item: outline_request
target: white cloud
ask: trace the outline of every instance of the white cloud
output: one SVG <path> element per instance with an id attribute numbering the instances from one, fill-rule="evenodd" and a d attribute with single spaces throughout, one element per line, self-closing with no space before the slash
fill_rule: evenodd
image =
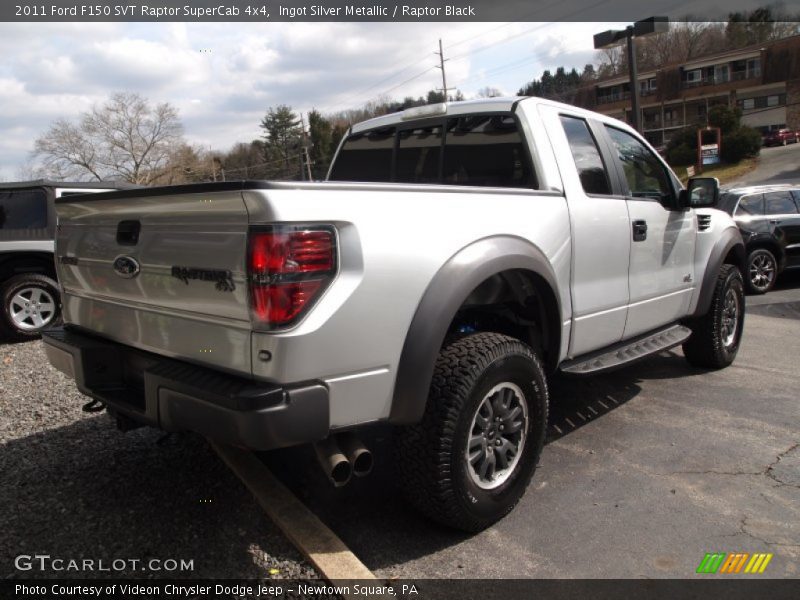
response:
<path id="1" fill-rule="evenodd" d="M 442 86 L 435 53 L 441 36 L 445 49 L 448 86 L 460 88 L 468 97 L 487 85 L 512 93 L 546 68 L 581 66 L 592 59 L 591 36 L 604 24 L 470 23 L 302 23 L 232 24 L 61 23 L 57 24 L 0 24 L 0 104 L 0 177 L 8 178 L 25 162 L 36 138 L 58 117 L 72 118 L 117 91 L 135 91 L 157 103 L 167 101 L 178 107 L 190 141 L 221 149 L 259 136 L 259 122 L 268 107 L 286 103 L 303 112 L 316 108 L 325 112 L 357 107 L 387 91 L 393 97 L 417 96 Z"/>

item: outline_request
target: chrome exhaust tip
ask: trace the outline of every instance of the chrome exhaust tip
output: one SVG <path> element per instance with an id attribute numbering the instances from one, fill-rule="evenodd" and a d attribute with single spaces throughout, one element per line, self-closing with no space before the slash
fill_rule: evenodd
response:
<path id="1" fill-rule="evenodd" d="M 319 463 L 326 475 L 337 488 L 345 485 L 349 482 L 353 472 L 353 467 L 350 461 L 337 444 L 335 439 L 329 437 L 313 445 Z"/>
<path id="2" fill-rule="evenodd" d="M 354 476 L 361 477 L 368 475 L 373 469 L 374 463 L 372 452 L 367 448 L 363 444 L 351 431 L 337 435 L 337 441 L 339 446 L 352 466 L 352 472 Z"/>

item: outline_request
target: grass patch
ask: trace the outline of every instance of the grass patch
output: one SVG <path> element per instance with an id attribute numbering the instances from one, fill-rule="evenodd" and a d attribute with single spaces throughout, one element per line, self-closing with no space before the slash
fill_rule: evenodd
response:
<path id="1" fill-rule="evenodd" d="M 758 164 L 759 158 L 747 158 L 735 164 L 723 164 L 706 166 L 703 171 L 702 176 L 715 177 L 719 179 L 720 185 L 724 185 L 729 182 L 733 181 L 756 168 Z M 684 185 L 688 180 L 685 167 L 673 167 L 679 178 Z M 700 176 L 700 173 L 695 176 Z"/>

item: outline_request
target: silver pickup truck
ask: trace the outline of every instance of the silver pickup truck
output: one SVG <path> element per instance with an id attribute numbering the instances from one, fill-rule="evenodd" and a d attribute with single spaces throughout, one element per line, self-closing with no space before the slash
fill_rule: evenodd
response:
<path id="1" fill-rule="evenodd" d="M 396 426 L 394 441 L 399 482 L 410 502 L 435 520 L 464 530 L 479 531 L 508 513 L 522 496 L 534 472 L 544 440 L 548 413 L 548 376 L 557 371 L 582 376 L 618 367 L 681 344 L 691 365 L 722 369 L 735 359 L 742 335 L 744 246 L 732 217 L 714 208 L 719 189 L 715 179 L 694 179 L 686 189 L 641 136 L 620 121 L 570 106 L 534 98 L 513 98 L 433 105 L 384 116 L 353 126 L 340 146 L 325 183 L 243 181 L 124 191 L 58 200 L 57 265 L 63 292 L 64 327 L 44 336 L 49 360 L 125 428 L 144 423 L 168 431 L 192 430 L 217 440 L 259 450 L 313 442 L 330 477 L 339 485 L 370 470 L 372 457 L 359 438 L 360 427 L 381 422 Z"/>

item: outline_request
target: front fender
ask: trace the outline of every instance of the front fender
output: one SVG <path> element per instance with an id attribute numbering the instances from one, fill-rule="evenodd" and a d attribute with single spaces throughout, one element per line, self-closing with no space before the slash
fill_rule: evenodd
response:
<path id="1" fill-rule="evenodd" d="M 697 317 L 704 315 L 709 311 L 711 304 L 718 274 L 727 257 L 732 257 L 726 262 L 731 262 L 737 266 L 744 275 L 746 271 L 746 256 L 744 243 L 739 229 L 733 226 L 723 230 L 712 248 L 707 262 L 698 296 L 698 300 L 692 316 Z"/>

